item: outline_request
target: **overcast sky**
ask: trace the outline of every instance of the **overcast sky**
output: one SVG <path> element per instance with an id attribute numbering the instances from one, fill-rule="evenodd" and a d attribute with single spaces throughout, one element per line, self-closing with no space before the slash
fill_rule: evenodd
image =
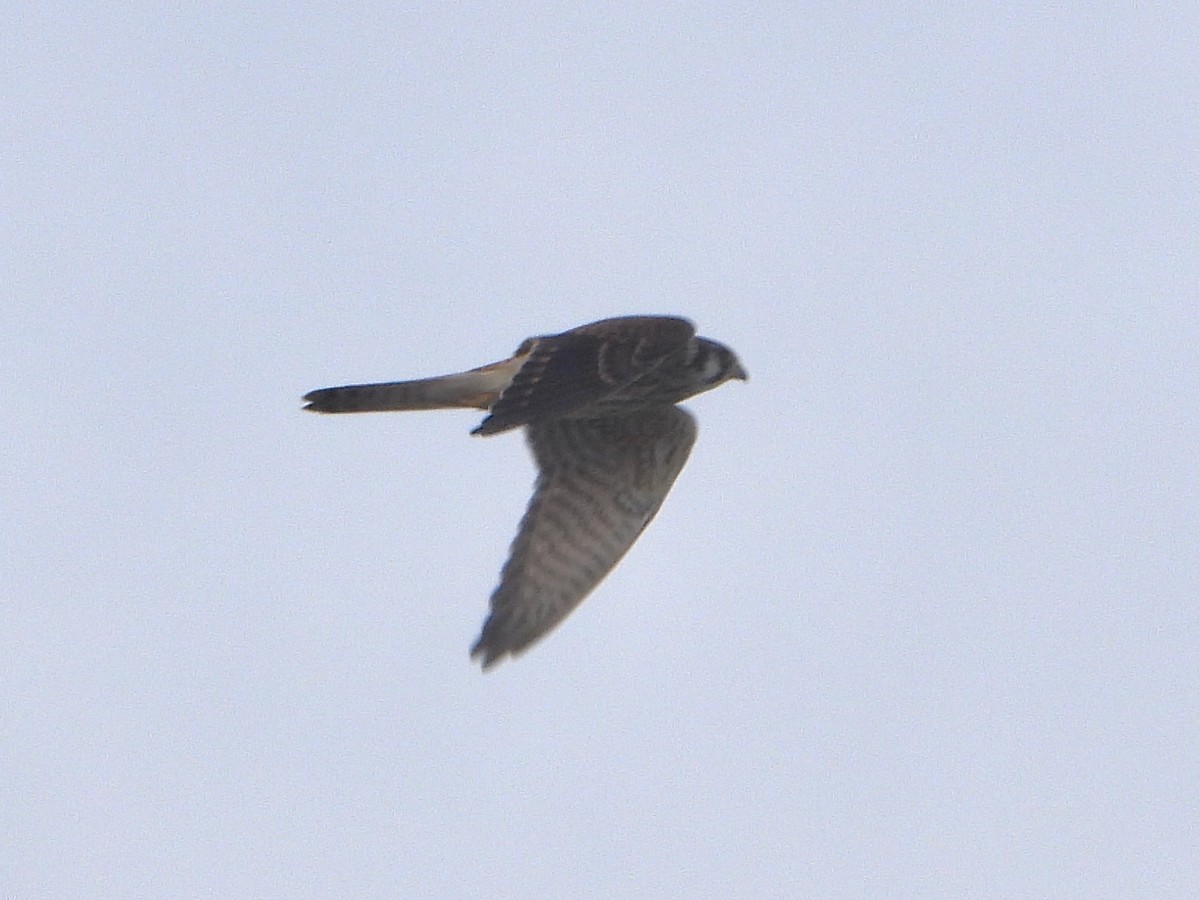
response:
<path id="1" fill-rule="evenodd" d="M 1200 29 L 1195 11 L 1176 4 L 781 4 L 411 4 L 10 4 L 0 16 L 0 293 L 0 502 L 0 896 L 31 897 L 1200 897 L 1200 326 Z M 701 436 L 663 511 L 614 574 L 548 639 L 485 675 L 467 659 L 534 476 L 521 436 L 469 437 L 480 416 L 465 412 L 325 418 L 300 412 L 300 395 L 316 386 L 447 373 L 506 357 L 523 338 L 622 313 L 678 313 L 737 351 L 752 376 L 691 401 Z"/>

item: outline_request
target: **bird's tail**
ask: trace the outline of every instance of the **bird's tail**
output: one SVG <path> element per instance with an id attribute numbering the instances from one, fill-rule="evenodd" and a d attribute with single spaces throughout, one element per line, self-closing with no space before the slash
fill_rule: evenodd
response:
<path id="1" fill-rule="evenodd" d="M 488 409 L 511 380 L 524 358 L 515 358 L 461 373 L 408 381 L 341 386 L 315 390 L 305 395 L 306 409 L 322 413 L 340 413 L 468 408 Z"/>

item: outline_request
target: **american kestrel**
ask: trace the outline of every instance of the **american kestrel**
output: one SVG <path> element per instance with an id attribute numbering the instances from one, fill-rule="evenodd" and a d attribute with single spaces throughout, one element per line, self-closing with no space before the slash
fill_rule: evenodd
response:
<path id="1" fill-rule="evenodd" d="M 562 621 L 614 567 L 655 515 L 687 459 L 697 432 L 694 417 L 674 404 L 731 380 L 748 377 L 734 353 L 722 344 L 697 336 L 689 320 L 664 315 L 610 318 L 557 334 L 526 339 L 511 358 L 457 374 L 409 381 L 324 388 L 305 395 L 308 410 L 331 413 L 478 407 L 489 413 L 472 433 L 489 436 L 523 426 L 538 470 L 534 492 L 490 602 L 490 613 L 470 654 L 487 669 L 508 655 L 516 656 Z"/>

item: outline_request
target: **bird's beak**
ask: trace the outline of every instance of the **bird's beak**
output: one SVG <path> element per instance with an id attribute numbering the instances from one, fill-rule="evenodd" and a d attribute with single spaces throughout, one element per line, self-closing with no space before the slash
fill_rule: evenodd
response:
<path id="1" fill-rule="evenodd" d="M 744 381 L 748 381 L 749 375 L 739 361 L 729 376 L 730 378 Z"/>

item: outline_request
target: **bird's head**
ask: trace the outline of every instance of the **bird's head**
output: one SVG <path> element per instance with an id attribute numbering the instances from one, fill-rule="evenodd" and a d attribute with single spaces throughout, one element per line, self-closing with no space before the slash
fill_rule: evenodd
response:
<path id="1" fill-rule="evenodd" d="M 693 362 L 701 382 L 705 385 L 705 389 L 712 388 L 730 379 L 748 380 L 748 375 L 734 352 L 723 344 L 704 338 L 697 338 L 697 351 Z"/>

